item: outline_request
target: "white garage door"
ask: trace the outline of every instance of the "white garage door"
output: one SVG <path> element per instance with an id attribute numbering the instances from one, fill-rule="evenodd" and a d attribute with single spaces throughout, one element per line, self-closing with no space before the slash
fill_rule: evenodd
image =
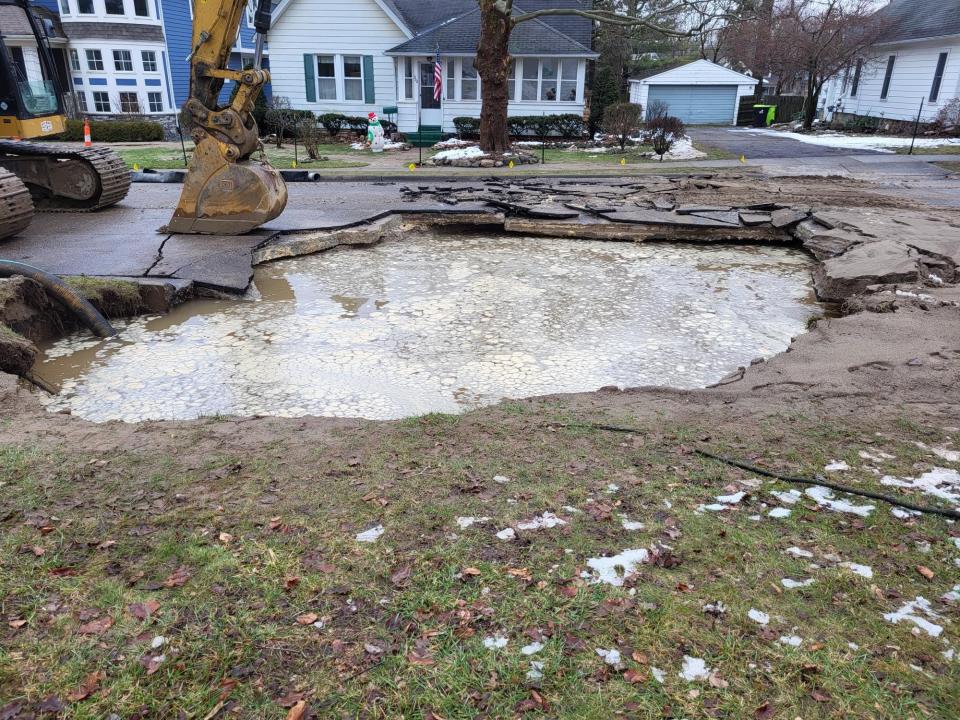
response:
<path id="1" fill-rule="evenodd" d="M 678 117 L 687 124 L 694 125 L 719 124 L 732 124 L 736 111 L 737 85 L 651 85 L 649 89 L 647 105 L 657 100 L 664 102 L 669 106 L 669 114 Z"/>

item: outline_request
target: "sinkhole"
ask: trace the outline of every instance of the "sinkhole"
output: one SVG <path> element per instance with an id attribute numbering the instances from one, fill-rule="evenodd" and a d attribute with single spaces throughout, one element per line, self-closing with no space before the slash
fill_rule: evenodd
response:
<path id="1" fill-rule="evenodd" d="M 118 323 L 119 337 L 100 341 L 80 332 L 47 346 L 33 370 L 59 391 L 46 405 L 93 421 L 197 418 L 214 415 L 330 416 L 393 419 L 433 412 L 458 413 L 509 398 L 650 385 L 695 388 L 707 386 L 754 359 L 779 354 L 822 310 L 814 298 L 808 256 L 792 248 L 709 244 L 638 243 L 417 231 L 366 248 L 337 248 L 318 254 L 261 265 L 255 272 L 256 300 L 195 300 L 164 314 Z"/>

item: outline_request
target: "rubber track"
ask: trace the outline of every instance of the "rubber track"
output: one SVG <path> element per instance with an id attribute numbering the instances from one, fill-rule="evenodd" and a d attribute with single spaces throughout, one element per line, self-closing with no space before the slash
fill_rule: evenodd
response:
<path id="1" fill-rule="evenodd" d="M 13 235 L 25 229 L 29 225 L 34 213 L 34 208 L 29 190 L 16 175 L 0 167 L 0 240 Z"/>
<path id="2" fill-rule="evenodd" d="M 3 163 L 3 155 L 44 157 L 81 160 L 91 165 L 99 177 L 101 187 L 99 196 L 93 199 L 90 205 L 81 205 L 81 201 L 65 200 L 68 205 L 56 206 L 57 198 L 44 199 L 39 205 L 38 209 L 46 212 L 89 212 L 113 205 L 122 200 L 128 193 L 131 182 L 131 174 L 121 157 L 108 148 L 87 148 L 77 149 L 68 145 L 52 143 L 37 144 L 23 141 L 8 141 L 0 140 L 0 167 Z"/>

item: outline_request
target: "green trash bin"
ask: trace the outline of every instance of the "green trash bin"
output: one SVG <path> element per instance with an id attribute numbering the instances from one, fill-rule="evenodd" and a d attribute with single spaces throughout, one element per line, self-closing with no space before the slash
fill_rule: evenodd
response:
<path id="1" fill-rule="evenodd" d="M 753 104 L 754 112 L 754 124 L 758 127 L 768 127 L 775 121 L 777 109 L 777 105 L 761 104 Z"/>

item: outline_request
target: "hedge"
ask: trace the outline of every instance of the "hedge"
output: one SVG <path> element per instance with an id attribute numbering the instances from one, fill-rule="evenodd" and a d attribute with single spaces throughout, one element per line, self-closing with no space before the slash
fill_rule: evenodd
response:
<path id="1" fill-rule="evenodd" d="M 585 129 L 585 124 L 582 116 L 574 114 L 550 114 L 552 115 L 514 116 L 508 118 L 508 124 L 511 135 L 518 136 L 555 136 L 578 139 L 584 135 Z M 455 126 L 461 135 L 475 134 L 479 132 L 479 120 L 475 118 L 459 117 L 453 120 Z"/>
<path id="2" fill-rule="evenodd" d="M 96 142 L 139 142 L 162 141 L 166 138 L 164 128 L 160 123 L 144 120 L 105 120 L 89 122 L 92 140 Z M 59 136 L 62 140 L 71 141 L 84 141 L 84 121 L 69 119 L 67 123 L 67 130 Z"/>
<path id="3" fill-rule="evenodd" d="M 335 137 L 344 129 L 355 132 L 360 135 L 366 135 L 369 123 L 368 118 L 364 116 L 350 116 L 339 113 L 324 113 L 317 118 L 318 122 L 323 125 L 331 137 Z M 380 123 L 386 135 L 397 131 L 397 124 L 381 118 Z"/>

